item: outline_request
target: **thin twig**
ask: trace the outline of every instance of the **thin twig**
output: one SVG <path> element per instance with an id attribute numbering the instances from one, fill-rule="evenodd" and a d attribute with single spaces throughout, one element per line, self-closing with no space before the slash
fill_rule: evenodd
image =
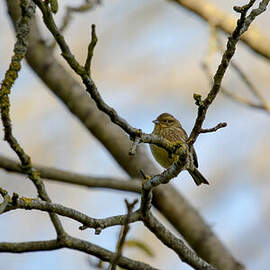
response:
<path id="1" fill-rule="evenodd" d="M 222 89 L 222 93 L 226 96 L 242 104 L 244 104 L 257 109 L 265 110 L 265 111 L 270 113 L 270 107 L 269 103 L 263 96 L 259 90 L 256 86 L 250 79 L 236 62 L 232 60 L 230 64 L 232 68 L 236 71 L 240 78 L 244 83 L 247 87 L 247 88 L 259 102 L 260 104 L 255 103 L 251 101 L 244 97 L 239 96 L 223 88 Z M 224 51 L 221 40 L 216 34 L 215 36 L 216 42 L 218 45 L 219 51 Z M 210 72 L 210 61 L 206 62 Z"/>
<path id="2" fill-rule="evenodd" d="M 87 105 L 87 97 L 83 93 L 77 98 L 70 98 L 75 96 L 83 90 L 75 79 L 75 82 L 62 67 L 48 49 L 45 44 L 39 42 L 42 38 L 35 20 L 33 23 L 31 45 L 27 59 L 29 64 L 40 77 L 63 101 L 74 114 L 78 116 L 88 129 L 93 132 L 95 136 L 102 140 L 125 168 L 129 174 L 137 175 L 137 168 L 144 167 L 146 171 L 157 172 L 152 166 L 147 157 L 140 152 L 138 157 L 135 157 L 131 163 L 126 163 L 126 159 L 123 151 L 126 147 L 125 137 L 115 129 L 108 131 L 113 138 L 119 135 L 123 140 L 123 144 L 118 142 L 119 149 L 112 146 L 108 136 L 102 137 L 99 127 L 107 128 L 109 126 L 113 127 L 113 124 L 109 124 L 104 114 L 94 114 L 98 111 L 91 101 Z M 196 210 L 190 206 L 188 202 L 170 186 L 166 186 L 155 190 L 155 204 L 196 251 L 204 258 L 223 268 L 226 263 L 228 269 L 236 269 L 238 263 L 205 223 Z M 14 23 L 17 19 L 16 11 L 17 11 L 15 0 L 6 0 L 9 9 L 9 13 Z M 92 119 L 103 119 L 99 124 Z M 184 219 L 176 218 L 176 214 L 180 214 Z M 46 75 L 43 72 L 50 66 Z M 179 207 L 175 208 L 175 202 Z M 42 53 L 35 53 L 37 50 Z M 122 153 L 119 157 L 119 150 Z M 66 90 L 69 89 L 68 96 Z M 144 159 L 138 159 L 139 156 Z M 133 167 L 131 164 L 137 165 Z M 196 234 L 192 233 L 196 230 Z M 187 220 L 189 225 L 187 227 Z"/>
<path id="3" fill-rule="evenodd" d="M 90 70 L 92 58 L 93 56 L 94 49 L 96 45 L 98 40 L 96 34 L 95 30 L 95 26 L 93 23 L 92 25 L 91 38 L 91 42 L 89 43 L 88 50 L 87 58 L 85 63 L 84 67 L 88 75 L 91 76 L 91 70 Z"/>
<path id="4" fill-rule="evenodd" d="M 86 12 L 92 9 L 95 5 L 100 3 L 100 1 L 98 0 L 92 0 L 94 1 L 89 0 L 85 0 L 84 3 L 76 7 L 72 6 L 68 6 L 67 5 L 65 14 L 63 17 L 61 24 L 59 28 L 59 31 L 62 33 L 66 30 L 72 19 L 72 14 L 75 13 L 81 13 Z M 53 49 L 54 49 L 57 43 L 56 42 L 54 38 L 51 45 L 48 46 Z"/>
<path id="5" fill-rule="evenodd" d="M 165 184 L 169 183 L 170 180 L 174 178 L 187 166 L 186 160 L 188 156 L 188 150 L 186 145 L 182 145 L 181 150 L 183 151 L 182 154 L 177 161 L 173 163 L 171 167 L 164 171 L 160 174 L 152 177 L 145 177 L 145 179 L 142 183 L 141 201 L 141 205 L 140 208 L 142 212 L 143 216 L 146 216 L 149 211 L 150 211 L 152 198 L 152 189 L 157 186 L 161 184 Z"/>
<path id="6" fill-rule="evenodd" d="M 235 102 L 251 107 L 256 109 L 263 110 L 268 113 L 270 113 L 270 108 L 269 106 L 265 107 L 265 105 L 255 103 L 251 101 L 247 98 L 233 93 L 225 88 L 226 87 L 221 86 L 220 89 L 222 94 L 229 98 Z M 208 62 L 204 62 L 203 64 L 202 62 L 202 68 L 209 80 L 210 84 L 212 84 L 212 75 L 210 71 L 209 63 Z"/>
<path id="7" fill-rule="evenodd" d="M 207 129 L 202 129 L 201 128 L 200 133 L 203 133 L 216 132 L 218 129 L 223 128 L 227 126 L 227 123 L 226 122 L 222 122 L 222 123 L 217 124 L 215 127 Z"/>
<path id="8" fill-rule="evenodd" d="M 227 47 L 224 53 L 220 64 L 215 74 L 214 78 L 214 82 L 212 87 L 207 96 L 204 100 L 200 100 L 200 95 L 195 95 L 196 104 L 198 105 L 198 111 L 196 120 L 190 135 L 188 139 L 188 143 L 190 146 L 193 145 L 199 135 L 202 128 L 202 125 L 205 119 L 206 113 L 209 107 L 212 103 L 216 97 L 220 90 L 221 83 L 225 73 L 232 58 L 234 54 L 236 49 L 236 45 L 239 40 L 241 35 L 247 30 L 254 18 L 263 12 L 268 4 L 270 0 L 262 0 L 260 3 L 258 8 L 252 10 L 249 16 L 247 16 L 247 12 L 250 7 L 254 4 L 254 0 L 250 0 L 248 4 L 242 7 L 238 7 L 234 8 L 238 13 L 239 11 L 241 15 L 237 22 L 237 26 L 229 38 L 228 37 Z"/>
<path id="9" fill-rule="evenodd" d="M 136 154 L 136 150 L 138 145 L 139 145 L 141 139 L 139 138 L 141 137 L 136 137 L 132 144 L 131 149 L 130 147 L 129 155 L 131 155 L 131 156 Z"/>
<path id="10" fill-rule="evenodd" d="M 131 216 L 133 209 L 137 203 L 139 201 L 136 199 L 131 203 L 129 203 L 125 198 L 125 202 L 127 209 L 127 214 L 125 220 L 125 222 L 122 227 L 120 231 L 119 237 L 116 250 L 116 254 L 111 263 L 111 267 L 108 269 L 113 270 L 115 270 L 118 263 L 118 261 L 122 254 L 122 250 L 130 227 L 129 226 Z"/>
<path id="11" fill-rule="evenodd" d="M 186 0 L 173 0 L 173 2 L 178 3 L 178 5 L 197 15 L 208 24 L 216 25 L 218 29 L 230 35 L 234 29 L 234 26 L 236 22 L 235 18 L 224 12 L 219 8 L 213 5 L 213 1 L 207 0 L 198 0 L 194 1 Z M 264 57 L 269 61 L 270 59 L 270 40 L 266 33 L 254 25 L 245 35 L 241 36 L 241 41 L 257 54 Z M 230 3 L 234 3 L 231 0 Z"/>

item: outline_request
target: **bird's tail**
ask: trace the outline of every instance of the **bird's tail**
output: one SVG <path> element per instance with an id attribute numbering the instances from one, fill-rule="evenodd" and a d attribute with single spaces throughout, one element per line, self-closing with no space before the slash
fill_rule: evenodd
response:
<path id="1" fill-rule="evenodd" d="M 206 179 L 199 171 L 197 168 L 192 169 L 194 170 L 188 170 L 188 171 L 192 177 L 196 184 L 197 185 L 199 185 L 203 183 L 204 184 L 209 184 L 209 183 Z"/>

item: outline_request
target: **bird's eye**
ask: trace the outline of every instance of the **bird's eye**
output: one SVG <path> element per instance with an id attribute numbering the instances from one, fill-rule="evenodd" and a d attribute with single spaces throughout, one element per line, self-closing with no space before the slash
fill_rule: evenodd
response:
<path id="1" fill-rule="evenodd" d="M 168 120 L 167 119 L 168 123 L 172 123 L 174 121 L 172 120 Z"/>

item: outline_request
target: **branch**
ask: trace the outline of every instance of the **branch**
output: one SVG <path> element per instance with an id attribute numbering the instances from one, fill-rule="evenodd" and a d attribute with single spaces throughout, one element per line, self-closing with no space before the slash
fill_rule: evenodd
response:
<path id="1" fill-rule="evenodd" d="M 98 234 L 104 229 L 113 226 L 120 225 L 124 225 L 126 221 L 127 215 L 121 215 L 109 217 L 108 218 L 98 219 L 92 218 L 74 209 L 66 207 L 62 205 L 49 202 L 43 201 L 36 199 L 22 197 L 15 200 L 11 198 L 6 194 L 1 195 L 7 197 L 8 203 L 5 208 L 4 212 L 6 212 L 18 209 L 33 210 L 38 210 L 50 213 L 53 213 L 70 218 L 79 222 L 83 225 L 80 229 L 91 228 L 95 229 L 95 233 Z M 129 217 L 128 222 L 131 223 L 141 220 L 141 214 L 137 211 L 135 212 L 129 213 Z"/>
<path id="2" fill-rule="evenodd" d="M 40 9 L 43 15 L 43 20 L 48 29 L 54 37 L 58 44 L 61 50 L 62 55 L 73 70 L 76 74 L 80 76 L 86 88 L 86 90 L 95 102 L 98 109 L 107 114 L 110 118 L 112 122 L 116 124 L 120 127 L 129 135 L 132 140 L 135 140 L 136 136 L 140 138 L 140 143 L 150 143 L 155 144 L 165 149 L 169 152 L 175 153 L 175 145 L 173 145 L 159 136 L 151 134 L 145 134 L 139 129 L 133 127 L 124 119 L 118 115 L 118 113 L 103 100 L 96 86 L 89 73 L 93 50 L 95 46 L 96 42 L 96 37 L 94 24 L 92 27 L 92 39 L 88 47 L 88 56 L 86 62 L 84 66 L 80 65 L 71 52 L 68 45 L 56 25 L 52 15 L 50 11 L 45 4 L 45 3 L 40 0 L 34 0 Z"/>
<path id="3" fill-rule="evenodd" d="M 230 34 L 233 32 L 236 22 L 234 18 L 218 9 L 210 2 L 206 0 L 172 0 L 176 3 L 190 11 L 196 14 L 202 19 L 208 23 L 215 26 L 219 29 L 228 34 Z M 241 40 L 249 47 L 255 52 L 269 60 L 270 60 L 270 41 L 266 34 L 262 32 L 253 25 L 248 32 L 241 36 Z"/>
<path id="4" fill-rule="evenodd" d="M 244 98 L 239 97 L 236 95 L 227 91 L 228 90 L 223 89 L 223 92 L 225 95 L 234 99 L 240 103 L 245 104 L 251 107 L 257 108 L 258 109 L 262 109 L 269 113 L 270 113 L 270 105 L 269 103 L 263 96 L 257 88 L 243 71 L 236 63 L 232 61 L 231 64 L 231 65 L 235 70 L 238 74 L 239 76 L 246 85 L 250 91 L 258 100 L 260 104 L 252 103 L 254 102 L 249 101 L 243 97 Z"/>
<path id="5" fill-rule="evenodd" d="M 189 152 L 186 145 L 181 145 L 181 149 L 182 153 L 177 161 L 173 163 L 171 167 L 164 171 L 160 174 L 150 177 L 146 175 L 144 175 L 144 173 L 141 169 L 141 173 L 143 174 L 145 180 L 142 183 L 141 204 L 140 208 L 142 212 L 143 216 L 146 216 L 149 211 L 151 206 L 152 196 L 152 189 L 157 186 L 163 184 L 167 184 L 172 179 L 176 177 L 180 172 L 186 168 L 186 166 L 188 167 L 187 158 L 188 160 L 188 152 Z"/>
<path id="6" fill-rule="evenodd" d="M 118 263 L 118 261 L 122 254 L 122 250 L 129 230 L 129 225 L 132 213 L 133 208 L 134 208 L 138 201 L 137 199 L 132 202 L 134 203 L 129 203 L 126 199 L 125 201 L 127 209 L 127 213 L 123 227 L 122 227 L 120 232 L 118 241 L 117 245 L 116 254 L 111 263 L 111 265 L 110 270 L 115 270 Z"/>
<path id="7" fill-rule="evenodd" d="M 68 248 L 84 252 L 84 253 L 95 256 L 99 258 L 103 261 L 111 262 L 110 261 L 116 254 L 103 248 L 83 240 L 78 239 L 67 235 L 59 242 L 58 240 L 40 241 L 13 243 L 4 242 L 0 243 L 0 252 L 4 252 L 19 253 L 26 252 L 56 250 L 62 248 Z M 126 269 L 137 270 L 158 270 L 152 267 L 147 264 L 127 258 L 128 257 L 121 256 L 118 261 L 118 265 Z"/>
<path id="8" fill-rule="evenodd" d="M 73 78 L 52 54 L 51 50 L 46 47 L 46 43 L 42 42 L 42 37 L 35 19 L 33 20 L 30 35 L 30 40 L 28 52 L 26 58 L 29 64 L 39 77 L 48 87 L 66 106 L 81 122 L 109 151 L 124 170 L 132 177 L 139 177 L 139 170 L 142 169 L 150 175 L 154 175 L 160 173 L 141 145 L 137 150 L 136 156 L 131 158 L 126 155 L 130 148 L 130 142 L 127 136 L 117 126 L 112 123 L 106 115 L 97 110 L 95 103 L 88 96 L 81 85 Z M 153 204 L 167 219 L 201 257 L 225 270 L 239 269 L 239 264 L 218 238 L 204 221 L 197 210 L 174 188 L 167 184 L 166 186 L 158 187 L 153 190 Z M 8 10 L 13 22 L 17 21 L 19 15 L 17 1 L 13 0 L 5 0 L 8 6 Z"/>
<path id="9" fill-rule="evenodd" d="M 222 93 L 226 96 L 241 104 L 247 105 L 254 108 L 262 110 L 264 110 L 269 113 L 270 113 L 270 107 L 269 103 L 263 96 L 257 88 L 255 84 L 253 83 L 240 67 L 239 65 L 238 65 L 232 60 L 230 64 L 232 68 L 236 71 L 240 78 L 247 87 L 247 88 L 254 96 L 259 102 L 259 104 L 255 103 L 251 101 L 246 98 L 239 96 L 229 91 L 223 87 L 222 88 Z M 217 34 L 215 29 L 213 29 L 213 36 L 215 43 L 217 43 L 220 51 L 224 51 L 221 40 L 220 39 Z M 205 61 L 204 65 L 203 66 L 204 70 L 210 75 L 207 76 L 211 77 L 210 68 L 210 61 Z"/>
<path id="10" fill-rule="evenodd" d="M 72 6 L 68 6 L 67 5 L 65 14 L 61 23 L 61 26 L 59 27 L 59 31 L 62 33 L 66 30 L 72 19 L 72 14 L 75 13 L 81 13 L 86 12 L 92 9 L 95 5 L 100 3 L 100 0 L 95 0 L 91 1 L 89 0 L 85 0 L 84 3 L 76 7 Z M 53 49 L 54 49 L 56 45 L 56 41 L 54 39 L 52 43 L 49 47 Z"/>
<path id="11" fill-rule="evenodd" d="M 262 96 L 260 92 L 256 87 L 235 62 L 231 60 L 231 65 L 235 70 L 242 80 L 247 86 L 251 93 L 258 99 L 260 104 L 254 102 L 245 97 L 237 95 L 232 92 L 227 90 L 226 88 L 221 86 L 221 93 L 227 97 L 238 103 L 257 109 L 263 110 L 268 113 L 270 113 L 270 107 L 266 99 Z M 210 70 L 210 66 L 211 58 L 213 51 L 213 46 L 214 45 L 210 44 L 209 49 L 208 56 L 202 64 L 202 68 L 209 80 L 210 84 L 212 84 L 212 74 Z M 216 32 L 214 29 L 211 34 L 210 42 L 211 41 L 212 41 L 216 43 L 218 43 L 220 51 L 224 51 L 223 50 L 220 39 L 217 37 Z"/>
<path id="12" fill-rule="evenodd" d="M 246 31 L 247 31 L 252 21 L 260 14 L 264 11 L 266 7 L 270 0 L 262 0 L 260 3 L 258 8 L 252 10 L 249 16 L 247 16 L 247 12 L 255 2 L 254 0 L 250 0 L 249 4 L 244 6 L 241 8 L 234 8 L 236 12 L 241 13 L 240 19 L 238 19 L 236 28 L 228 39 L 226 51 L 224 53 L 220 64 L 215 74 L 213 86 L 205 99 L 201 101 L 201 97 L 198 95 L 194 95 L 198 109 L 197 118 L 191 133 L 188 139 L 188 143 L 190 146 L 193 145 L 199 135 L 202 128 L 202 125 L 205 119 L 206 114 L 207 110 L 212 103 L 216 97 L 220 90 L 220 86 L 225 73 L 232 58 L 234 54 L 236 49 L 236 45 L 239 40 L 241 35 Z"/>
<path id="13" fill-rule="evenodd" d="M 97 39 L 96 33 L 95 30 L 95 26 L 93 23 L 92 28 L 92 35 L 91 42 L 89 44 L 88 49 L 88 53 L 87 58 L 85 63 L 84 68 L 88 75 L 91 76 L 91 70 L 90 70 L 92 58 L 93 56 L 94 49 L 96 45 L 98 40 Z"/>
<path id="14" fill-rule="evenodd" d="M 134 155 L 136 154 L 136 150 L 141 140 L 141 139 L 140 137 L 136 137 L 133 142 L 131 147 L 129 151 L 129 155 L 133 156 Z"/>
<path id="15" fill-rule="evenodd" d="M 17 38 L 16 42 L 14 46 L 14 54 L 11 61 L 9 68 L 6 73 L 1 85 L 0 94 L 0 99 L 1 117 L 4 128 L 4 140 L 6 140 L 10 146 L 17 155 L 21 162 L 22 168 L 36 187 L 38 194 L 41 199 L 45 201 L 51 201 L 46 191 L 43 183 L 40 179 L 37 171 L 33 170 L 31 163 L 31 158 L 25 152 L 16 139 L 13 135 L 12 130 L 11 121 L 9 113 L 10 107 L 9 95 L 11 91 L 11 88 L 18 76 L 18 74 L 21 68 L 21 62 L 25 55 L 27 50 L 29 31 L 30 33 L 30 27 L 31 19 L 35 12 L 35 5 L 31 0 L 28 6 L 28 2 L 26 0 L 21 0 L 21 7 L 22 15 L 17 27 Z M 61 223 L 58 217 L 54 214 L 49 214 L 57 234 L 59 237 L 65 233 Z"/>
<path id="16" fill-rule="evenodd" d="M 192 251 L 179 239 L 178 239 L 163 226 L 159 221 L 154 218 L 150 212 L 147 213 L 147 217 L 139 210 L 132 212 L 131 206 L 135 205 L 136 199 L 132 205 L 131 203 L 128 213 L 125 215 L 121 215 L 100 219 L 92 218 L 78 211 L 61 205 L 30 198 L 20 197 L 22 198 L 8 196 L 7 192 L 0 188 L 0 194 L 6 198 L 7 203 L 3 212 L 7 212 L 18 209 L 33 210 L 38 210 L 50 213 L 55 213 L 62 216 L 70 218 L 79 222 L 84 225 L 80 229 L 91 228 L 95 229 L 95 234 L 100 234 L 103 229 L 113 226 L 119 225 L 123 225 L 125 229 L 120 235 L 117 251 L 114 255 L 111 261 L 114 265 L 118 264 L 118 260 L 121 256 L 121 252 L 128 229 L 127 225 L 139 221 L 144 221 L 145 225 L 167 246 L 178 254 L 182 261 L 198 269 L 213 270 L 214 268 L 208 264 Z M 13 248 L 10 252 L 18 252 L 35 251 L 27 248 L 22 243 L 21 245 L 15 246 Z M 64 239 L 71 236 L 65 235 L 55 244 L 60 248 Z M 45 250 L 51 250 L 44 247 L 47 245 L 40 244 L 39 246 L 43 246 Z M 1 251 L 1 242 L 0 244 L 0 253 Z M 24 248 L 21 251 L 20 248 Z M 43 243 L 42 241 L 38 243 Z"/>
<path id="17" fill-rule="evenodd" d="M 33 164 L 33 168 L 40 172 L 40 178 L 46 179 L 79 185 L 80 185 L 92 188 L 105 188 L 117 190 L 127 191 L 139 193 L 141 192 L 141 179 L 124 180 L 106 177 L 97 177 L 91 176 L 70 172 L 65 170 Z M 18 173 L 25 174 L 19 163 L 9 158 L 0 155 L 0 168 L 4 169 L 9 172 L 13 172 Z"/>
<path id="18" fill-rule="evenodd" d="M 165 245 L 176 252 L 176 253 L 182 261 L 188 264 L 194 268 L 194 269 L 201 270 L 215 270 L 216 268 L 212 266 L 203 260 L 194 252 L 185 245 L 183 241 L 177 238 L 168 230 L 150 213 L 149 214 L 149 215 L 143 219 L 145 220 L 143 220 L 146 227 Z"/>
<path id="19" fill-rule="evenodd" d="M 202 129 L 201 128 L 200 133 L 203 133 L 216 132 L 218 129 L 223 128 L 227 126 L 227 123 L 225 122 L 223 122 L 218 124 L 214 127 L 209 129 Z"/>
<path id="20" fill-rule="evenodd" d="M 0 187 L 0 193 L 3 198 L 3 202 L 0 205 L 0 215 L 5 211 L 8 205 L 10 197 L 9 198 L 8 192 Z"/>
<path id="21" fill-rule="evenodd" d="M 268 104 L 267 107 L 265 105 L 261 104 L 254 103 L 254 102 L 242 96 L 240 96 L 229 91 L 223 87 L 221 88 L 223 95 L 229 98 L 230 98 L 235 102 L 245 105 L 249 106 L 249 107 L 265 111 L 265 112 L 270 113 L 270 107 Z"/>

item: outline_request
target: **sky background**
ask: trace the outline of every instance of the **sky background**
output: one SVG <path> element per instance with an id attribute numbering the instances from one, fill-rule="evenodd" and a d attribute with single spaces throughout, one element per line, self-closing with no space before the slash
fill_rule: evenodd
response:
<path id="1" fill-rule="evenodd" d="M 99 39 L 95 52 L 92 67 L 93 78 L 106 102 L 131 124 L 148 133 L 154 128 L 151 121 L 163 112 L 169 112 L 181 121 L 182 125 L 189 133 L 194 123 L 197 111 L 192 97 L 194 92 L 206 95 L 210 87 L 201 66 L 209 47 L 209 27 L 200 18 L 169 1 L 159 0 L 115 1 L 104 1 L 92 11 L 81 15 L 76 15 L 65 35 L 73 53 L 81 63 L 85 59 L 90 36 L 90 25 L 95 22 Z M 214 133 L 199 136 L 195 146 L 199 160 L 200 170 L 210 182 L 210 186 L 196 187 L 186 171 L 171 182 L 200 212 L 207 222 L 236 258 L 245 264 L 248 269 L 268 270 L 270 246 L 270 207 L 269 154 L 270 114 L 248 108 L 219 95 L 209 110 L 204 127 L 209 128 L 220 122 L 227 122 L 229 126 Z M 35 163 L 92 175 L 119 177 L 127 176 L 99 142 L 94 138 L 50 91 L 24 61 L 23 68 L 11 94 L 11 116 L 15 135 Z M 53 201 L 83 212 L 92 217 L 104 217 L 125 213 L 124 198 L 131 200 L 139 196 L 129 193 L 104 190 L 93 190 L 71 185 L 45 181 L 46 188 Z M 23 270 L 40 269 L 95 269 L 89 261 L 93 263 L 96 259 L 81 253 L 65 249 L 56 251 L 19 254 L 0 254 L 0 263 L 8 270 L 19 269 Z M 54 230 L 46 213 L 18 210 L 1 215 L 0 224 L 0 241 L 26 241 L 51 239 L 55 237 Z M 153 259 L 137 249 L 126 248 L 124 254 L 132 258 L 142 260 L 161 269 L 172 269 L 191 270 L 189 266 L 179 261 L 178 256 L 164 246 L 140 224 L 132 224 L 128 238 L 144 240 L 156 254 Z M 269 84 L 270 64 L 264 59 L 256 55 L 243 44 L 239 45 L 234 59 L 257 86 L 265 97 L 270 99 Z M 2 79 L 9 64 L 14 42 L 14 34 L 4 1 L 0 1 L 0 78 Z M 63 218 L 66 230 L 74 235 L 114 251 L 120 227 L 107 228 L 98 237 L 91 230 L 79 231 L 79 223 Z M 11 192 L 17 192 L 21 196 L 35 197 L 36 192 L 31 182 L 24 177 L 0 170 L 0 186 Z M 251 97 L 245 86 L 233 71 L 229 70 L 222 84 L 232 92 Z M 211 1 L 233 17 L 232 6 L 245 1 Z M 256 20 L 256 24 L 270 37 L 270 30 L 263 27 L 270 22 L 268 11 Z M 0 154 L 16 159 L 6 142 L 0 141 Z M 220 60 L 220 53 L 215 53 L 211 59 L 213 72 Z M 57 23 L 61 22 L 63 15 L 63 4 L 56 16 Z M 45 39 L 52 40 L 47 30 L 42 26 Z M 64 4 L 79 4 L 81 1 L 64 1 Z M 165 224 L 170 225 L 156 213 Z M 3 138 L 2 127 L 0 137 Z"/>

